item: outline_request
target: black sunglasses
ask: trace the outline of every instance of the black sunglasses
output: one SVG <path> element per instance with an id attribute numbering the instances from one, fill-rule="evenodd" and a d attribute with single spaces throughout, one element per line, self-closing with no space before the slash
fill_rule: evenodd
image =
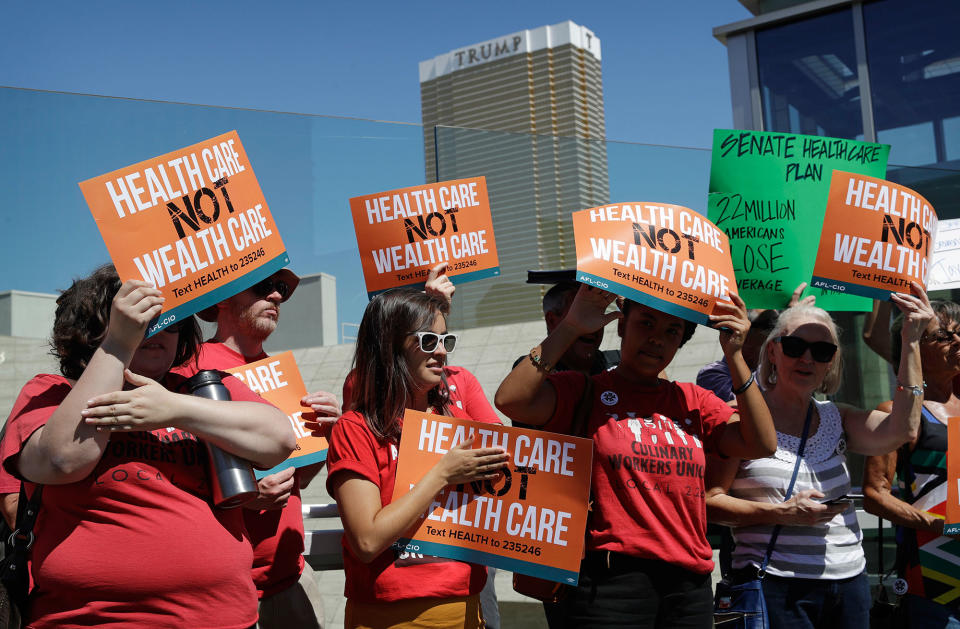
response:
<path id="1" fill-rule="evenodd" d="M 809 342 L 799 337 L 793 336 L 781 336 L 774 339 L 774 341 L 780 344 L 783 352 L 787 356 L 793 358 L 800 358 L 809 349 L 813 360 L 820 363 L 827 363 L 831 361 L 835 354 L 838 348 L 835 344 L 823 341 Z"/>
<path id="2" fill-rule="evenodd" d="M 268 277 L 251 286 L 251 290 L 260 298 L 265 298 L 276 291 L 281 297 L 281 301 L 285 301 L 288 297 L 290 293 L 290 287 L 284 280 L 272 277 Z"/>
<path id="3" fill-rule="evenodd" d="M 941 328 L 931 334 L 924 334 L 921 336 L 921 340 L 930 341 L 937 344 L 950 343 L 956 343 L 960 337 L 960 328 L 951 330 Z"/>
<path id="4" fill-rule="evenodd" d="M 417 332 L 413 334 L 418 337 L 421 351 L 427 353 L 431 353 L 435 351 L 440 343 L 442 343 L 445 351 L 449 353 L 453 352 L 456 346 L 458 335 L 453 333 L 439 334 L 432 332 Z"/>

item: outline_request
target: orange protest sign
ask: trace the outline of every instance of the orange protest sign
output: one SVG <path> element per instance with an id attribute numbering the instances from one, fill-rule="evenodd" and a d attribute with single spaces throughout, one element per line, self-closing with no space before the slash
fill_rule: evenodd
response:
<path id="1" fill-rule="evenodd" d="M 943 535 L 955 535 L 960 534 L 960 417 L 948 417 L 947 475 L 947 491 L 946 514 Z"/>
<path id="2" fill-rule="evenodd" d="M 911 279 L 925 287 L 932 262 L 937 219 L 935 211 L 923 197 L 907 187 L 882 179 L 841 171 L 833 171 L 825 216 L 811 286 L 878 299 L 889 299 L 891 292 L 909 292 Z"/>
<path id="3" fill-rule="evenodd" d="M 477 177 L 411 187 L 351 198 L 350 203 L 367 290 L 370 296 L 394 287 L 424 283 L 431 267 L 445 261 L 450 262 L 446 273 L 455 284 L 499 275 L 499 264 L 485 178 Z"/>
<path id="4" fill-rule="evenodd" d="M 729 300 L 728 292 L 736 285 L 727 236 L 704 216 L 688 208 L 675 205 L 643 202 L 607 205 L 574 212 L 573 219 L 577 256 L 577 280 L 609 291 L 685 319 L 706 324 L 717 300 Z"/>
<path id="5" fill-rule="evenodd" d="M 591 440 L 546 432 L 452 418 L 406 409 L 398 459 L 394 500 L 407 493 L 451 447 L 475 435 L 474 447 L 503 447 L 510 455 L 510 463 L 498 480 L 447 487 L 442 491 L 418 522 L 395 544 L 396 548 L 409 554 L 429 555 L 479 563 L 568 584 L 577 584 L 587 518 L 593 448 Z"/>
<path id="6" fill-rule="evenodd" d="M 304 427 L 303 422 L 315 420 L 315 413 L 300 404 L 300 400 L 308 393 L 292 353 L 288 351 L 255 362 L 224 370 L 240 379 L 253 391 L 278 408 L 286 414 L 297 440 L 297 445 L 293 453 L 283 462 L 269 470 L 256 472 L 257 479 L 289 467 L 301 467 L 326 460 L 327 450 L 327 440 L 321 437 L 316 437 Z"/>
<path id="7" fill-rule="evenodd" d="M 150 335 L 194 313 L 234 295 L 289 264 L 289 258 L 245 152 L 235 130 L 199 143 L 79 183 L 119 275 L 123 280 L 136 279 L 150 282 L 164 293 L 164 312 L 147 328 Z"/>

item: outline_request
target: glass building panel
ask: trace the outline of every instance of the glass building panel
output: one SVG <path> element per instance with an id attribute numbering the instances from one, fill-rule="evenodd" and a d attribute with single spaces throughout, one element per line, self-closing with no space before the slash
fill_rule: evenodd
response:
<path id="1" fill-rule="evenodd" d="M 759 77 L 763 102 L 764 129 L 769 131 L 824 135 L 854 139 L 863 132 L 851 10 L 847 9 L 818 16 L 799 22 L 757 31 L 756 38 Z"/>
<path id="2" fill-rule="evenodd" d="M 960 132 L 957 128 L 956 118 L 960 112 L 960 40 L 957 36 L 957 27 L 960 23 L 960 3 L 937 0 L 882 0 L 864 4 L 863 11 L 874 118 L 879 140 L 892 144 L 890 163 L 917 166 L 953 161 L 953 166 L 960 165 Z"/>

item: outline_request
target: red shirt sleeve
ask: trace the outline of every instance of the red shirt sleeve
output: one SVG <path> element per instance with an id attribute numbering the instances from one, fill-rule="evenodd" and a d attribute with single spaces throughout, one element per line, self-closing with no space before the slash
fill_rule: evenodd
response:
<path id="1" fill-rule="evenodd" d="M 0 457 L 4 471 L 0 493 L 13 493 L 19 491 L 20 478 L 17 468 L 17 459 L 25 443 L 34 432 L 46 423 L 72 388 L 67 380 L 61 376 L 44 374 L 36 376 L 24 386 L 20 392 L 5 426 L 3 438 L 0 442 Z"/>
<path id="2" fill-rule="evenodd" d="M 376 453 L 378 448 L 375 436 L 368 429 L 362 416 L 358 413 L 351 411 L 341 416 L 334 426 L 330 438 L 327 459 L 328 476 L 326 485 L 328 493 L 333 494 L 331 481 L 340 471 L 352 471 L 380 487 L 380 476 Z"/>
<path id="3" fill-rule="evenodd" d="M 582 373 L 573 371 L 564 371 L 550 375 L 547 380 L 554 388 L 556 395 L 556 405 L 552 416 L 542 429 L 557 433 L 568 434 L 572 426 L 573 416 L 585 389 L 586 379 Z"/>
<path id="4" fill-rule="evenodd" d="M 683 383 L 689 399 L 692 399 L 692 407 L 698 408 L 702 424 L 702 434 L 704 443 L 708 451 L 718 453 L 718 441 L 723 431 L 717 429 L 726 425 L 731 416 L 735 414 L 736 410 L 724 402 L 711 391 L 690 383 Z"/>

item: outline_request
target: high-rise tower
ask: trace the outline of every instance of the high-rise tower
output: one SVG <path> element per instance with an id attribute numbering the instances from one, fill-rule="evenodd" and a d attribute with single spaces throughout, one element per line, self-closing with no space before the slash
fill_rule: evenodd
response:
<path id="1" fill-rule="evenodd" d="M 540 319 L 540 294 L 531 287 L 516 288 L 525 281 L 527 268 L 573 268 L 576 263 L 570 212 L 608 202 L 609 195 L 602 87 L 600 41 L 589 29 L 569 22 L 527 30 L 457 49 L 420 63 L 420 76 L 426 176 L 428 182 L 483 175 L 487 177 L 502 272 L 502 277 L 465 284 L 458 291 L 456 303 L 460 324 L 471 327 Z"/>

